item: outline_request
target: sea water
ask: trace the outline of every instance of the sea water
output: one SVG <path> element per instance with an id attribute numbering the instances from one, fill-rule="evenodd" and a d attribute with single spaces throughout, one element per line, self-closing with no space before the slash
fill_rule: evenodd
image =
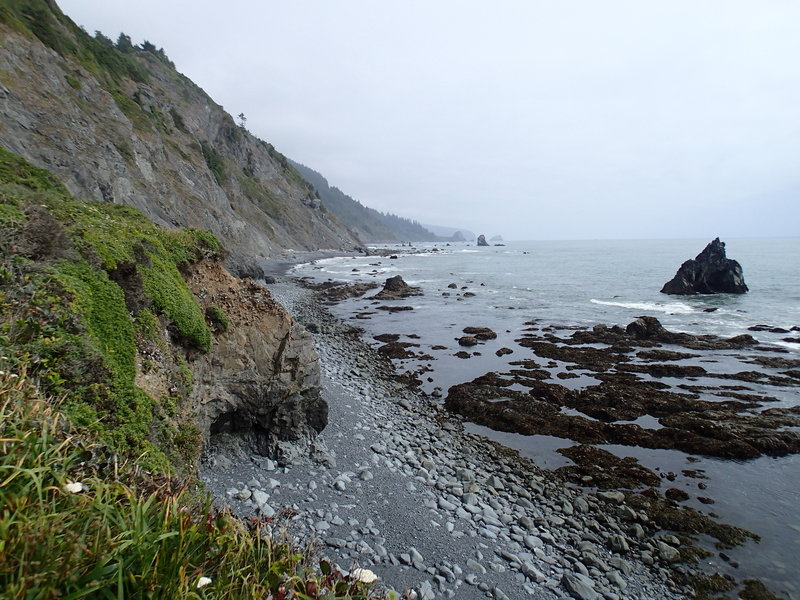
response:
<path id="1" fill-rule="evenodd" d="M 414 350 L 431 358 L 397 361 L 397 369 L 421 372 L 422 390 L 437 393 L 490 371 L 507 372 L 509 361 L 532 357 L 532 352 L 514 343 L 531 321 L 540 327 L 591 327 L 598 323 L 625 325 L 641 315 L 656 316 L 669 331 L 730 337 L 746 333 L 775 348 L 784 358 L 800 359 L 800 331 L 790 331 L 800 325 L 800 239 L 727 239 L 727 255 L 741 263 L 750 292 L 742 295 L 667 296 L 659 291 L 684 261 L 697 255 L 708 242 L 697 240 L 555 241 L 511 242 L 485 247 L 462 243 L 416 244 L 416 253 L 397 246 L 382 247 L 397 252 L 396 257 L 361 256 L 326 259 L 295 267 L 295 274 L 319 281 L 382 282 L 389 277 L 400 274 L 409 285 L 421 287 L 423 295 L 381 305 L 413 306 L 412 311 L 392 312 L 377 310 L 371 293 L 337 304 L 333 312 L 364 329 L 366 339 L 381 333 L 402 333 L 401 341 L 419 344 Z M 717 501 L 709 507 L 692 500 L 688 503 L 699 510 L 720 514 L 721 520 L 747 528 L 761 535 L 763 541 L 725 552 L 741 566 L 735 569 L 718 557 L 708 559 L 721 570 L 730 570 L 737 578 L 758 577 L 791 598 L 800 598 L 800 460 L 796 456 L 739 461 L 705 458 L 689 463 L 685 454 L 677 451 L 608 446 L 620 456 L 636 456 L 644 466 L 678 473 L 683 469 L 704 469 L 708 478 L 706 494 Z M 570 440 L 499 433 L 473 424 L 467 428 L 513 447 L 547 469 L 568 462 L 553 450 L 571 444 Z M 465 361 L 452 357 L 459 347 L 456 341 L 466 326 L 490 327 L 499 337 L 474 349 L 481 353 Z M 748 384 L 752 390 L 779 398 L 776 406 L 800 405 L 800 387 L 779 388 Z M 574 387 L 595 383 L 590 376 L 557 382 Z M 717 360 L 730 360 L 730 370 L 753 370 L 722 354 Z M 754 325 L 765 325 L 785 332 L 749 331 Z M 493 351 L 504 346 L 515 353 L 498 358 Z"/>

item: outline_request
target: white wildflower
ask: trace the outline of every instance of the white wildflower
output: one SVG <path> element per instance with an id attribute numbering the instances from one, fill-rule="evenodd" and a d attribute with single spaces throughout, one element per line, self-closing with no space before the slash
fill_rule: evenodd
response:
<path id="1" fill-rule="evenodd" d="M 355 568 L 350 574 L 353 578 L 361 582 L 366 583 L 371 583 L 375 582 L 378 578 L 376 574 L 370 570 L 361 568 Z"/>
<path id="2" fill-rule="evenodd" d="M 63 490 L 66 492 L 75 494 L 84 491 L 85 487 L 81 482 L 69 482 L 63 486 Z"/>
<path id="3" fill-rule="evenodd" d="M 196 586 L 199 589 L 204 587 L 212 583 L 212 579 L 208 577 L 203 576 L 198 579 Z"/>

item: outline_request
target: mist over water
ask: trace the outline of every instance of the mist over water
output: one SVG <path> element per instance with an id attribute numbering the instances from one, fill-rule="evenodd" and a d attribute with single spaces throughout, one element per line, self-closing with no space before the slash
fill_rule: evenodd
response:
<path id="1" fill-rule="evenodd" d="M 658 292 L 685 260 L 695 257 L 710 240 L 505 242 L 505 246 L 478 247 L 465 244 L 417 244 L 421 254 L 402 254 L 404 249 L 396 246 L 397 258 L 366 256 L 328 259 L 296 267 L 295 274 L 319 281 L 374 282 L 382 285 L 386 278 L 400 274 L 408 284 L 421 287 L 425 295 L 376 303 L 370 291 L 362 298 L 349 299 L 333 307 L 333 312 L 362 328 L 367 339 L 382 333 L 401 333 L 401 340 L 420 344 L 415 350 L 431 357 L 394 362 L 399 371 L 423 371 L 421 389 L 429 394 L 438 388 L 445 397 L 449 387 L 492 371 L 509 371 L 509 362 L 534 356 L 515 342 L 532 321 L 538 327 L 591 327 L 600 323 L 624 326 L 643 314 L 657 317 L 668 330 L 730 337 L 747 333 L 791 360 L 800 358 L 800 331 L 788 331 L 800 324 L 800 239 L 726 239 L 727 256 L 741 263 L 750 292 L 743 295 L 669 296 Z M 643 465 L 661 472 L 704 469 L 708 494 L 717 501 L 710 508 L 692 499 L 688 504 L 704 512 L 716 512 L 722 521 L 748 528 L 762 536 L 762 541 L 725 552 L 742 566 L 735 569 L 715 555 L 707 560 L 723 571 L 729 570 L 739 579 L 756 576 L 791 598 L 800 598 L 800 575 L 787 557 L 800 555 L 800 463 L 797 456 L 737 461 L 701 457 L 690 462 L 684 452 L 620 446 L 604 446 L 619 455 L 637 457 Z M 522 452 L 543 467 L 554 468 L 569 461 L 554 451 L 573 442 L 556 438 L 499 433 L 476 425 L 468 425 L 468 430 L 482 433 Z M 469 350 L 481 353 L 466 360 L 454 358 L 464 326 L 490 327 L 499 337 Z M 800 389 L 747 383 L 752 392 L 777 398 L 770 406 L 800 405 Z M 696 360 L 714 359 L 716 370 L 731 373 L 755 368 L 733 352 L 723 351 Z M 590 373 L 571 380 L 550 380 L 573 388 L 596 384 Z M 414 310 L 394 313 L 375 309 L 378 304 L 411 306 Z M 669 485 L 696 489 L 698 482 L 680 478 Z M 753 325 L 767 325 L 787 332 L 749 331 Z M 500 358 L 494 352 L 504 346 L 514 353 Z M 716 386 L 719 380 L 701 380 L 693 383 Z M 642 427 L 659 426 L 653 418 Z M 570 335 L 568 329 L 556 335 Z"/>

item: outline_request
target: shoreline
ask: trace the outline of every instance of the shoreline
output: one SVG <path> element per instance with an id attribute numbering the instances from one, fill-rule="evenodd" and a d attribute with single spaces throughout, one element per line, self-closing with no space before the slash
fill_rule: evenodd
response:
<path id="1" fill-rule="evenodd" d="M 275 518 L 301 539 L 321 539 L 319 550 L 347 570 L 357 565 L 375 570 L 384 584 L 398 590 L 416 588 L 419 598 L 561 598 L 686 598 L 693 592 L 672 582 L 672 575 L 687 577 L 693 569 L 674 561 L 686 549 L 676 536 L 649 537 L 647 515 L 626 505 L 624 495 L 612 492 L 584 493 L 512 451 L 481 436 L 465 433 L 461 419 L 398 381 L 390 362 L 352 333 L 354 329 L 316 304 L 310 291 L 289 280 L 269 287 L 300 323 L 316 325 L 315 339 L 324 375 L 324 395 L 330 406 L 330 423 L 311 447 L 316 462 L 301 460 L 296 465 L 280 466 L 242 451 L 230 440 L 216 440 L 217 450 L 200 472 L 208 488 L 243 517 L 262 515 Z"/>
<path id="2" fill-rule="evenodd" d="M 749 319 L 727 334 L 677 327 L 640 341 L 627 334 L 625 324 L 637 317 L 618 322 L 622 328 L 596 325 L 608 321 L 535 318 L 518 318 L 519 326 L 512 322 L 520 312 L 510 311 L 483 315 L 464 308 L 492 295 L 491 282 L 478 274 L 456 275 L 452 259 L 448 279 L 441 267 L 429 268 L 430 261 L 366 266 L 362 259 L 301 270 L 327 294 L 332 313 L 363 330 L 364 341 L 392 358 L 398 372 L 432 396 L 447 396 L 453 385 L 461 388 L 458 394 L 469 420 L 492 426 L 491 439 L 514 436 L 511 445 L 538 462 L 540 438 L 544 435 L 545 455 L 572 464 L 562 446 L 596 445 L 599 452 L 577 454 L 585 466 L 606 458 L 608 452 L 632 462 L 646 487 L 654 487 L 678 508 L 689 507 L 701 512 L 709 523 L 699 531 L 717 529 L 715 522 L 732 523 L 760 534 L 762 539 L 729 549 L 699 536 L 715 570 L 738 581 L 758 577 L 790 599 L 800 598 L 800 580 L 785 555 L 800 550 L 800 526 L 794 509 L 800 462 L 797 432 L 800 409 L 796 405 L 800 363 L 786 348 L 774 345 L 774 338 L 787 335 L 761 335 L 769 320 Z M 391 312 L 356 287 L 402 272 L 412 286 L 421 283 L 432 270 L 438 277 L 424 288 L 425 297 L 390 302 Z M 456 344 L 464 326 L 487 326 L 496 330 L 498 338 L 465 348 Z M 599 474 L 571 469 L 577 485 L 588 486 L 584 479 Z M 599 466 L 624 472 L 628 465 L 617 460 Z M 459 291 L 478 291 L 478 299 L 460 302 Z M 509 346 L 514 349 L 506 361 L 495 352 Z M 725 298 L 707 300 L 699 306 L 724 305 Z M 695 310 L 695 320 L 701 324 L 707 312 Z M 553 420 L 561 432 L 547 438 Z M 494 423 L 480 420 L 495 411 Z M 338 283 L 320 283 L 327 277 Z"/>

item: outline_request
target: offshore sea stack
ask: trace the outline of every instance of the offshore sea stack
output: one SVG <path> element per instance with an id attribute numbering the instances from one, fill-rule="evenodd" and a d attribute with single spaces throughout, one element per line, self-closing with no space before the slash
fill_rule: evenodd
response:
<path id="1" fill-rule="evenodd" d="M 748 288 L 743 279 L 742 267 L 736 260 L 728 259 L 725 252 L 725 243 L 716 238 L 706 246 L 704 250 L 694 259 L 690 259 L 683 263 L 672 280 L 666 283 L 661 290 L 661 293 L 676 295 L 687 295 L 725 293 L 742 294 L 747 292 Z"/>
<path id="2" fill-rule="evenodd" d="M 489 244 L 486 240 L 485 235 L 481 234 L 478 237 L 477 242 L 477 246 L 489 246 Z"/>

